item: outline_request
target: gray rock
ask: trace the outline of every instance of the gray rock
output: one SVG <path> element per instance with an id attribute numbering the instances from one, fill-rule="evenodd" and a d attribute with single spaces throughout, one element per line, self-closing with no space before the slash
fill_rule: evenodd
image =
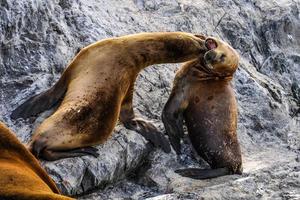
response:
<path id="1" fill-rule="evenodd" d="M 53 111 L 46 112 L 36 119 L 11 121 L 9 115 L 14 108 L 30 96 L 49 88 L 59 77 L 63 69 L 79 49 L 95 41 L 109 37 L 147 31 L 186 31 L 196 33 L 202 33 L 219 37 L 230 43 L 241 55 L 240 67 L 233 82 L 239 104 L 239 114 L 238 135 L 242 148 L 245 174 L 241 176 L 227 176 L 209 180 L 197 181 L 181 177 L 174 172 L 175 169 L 191 166 L 196 167 L 207 167 L 206 163 L 195 155 L 186 140 L 182 150 L 183 154 L 178 159 L 174 153 L 165 154 L 159 150 L 153 151 L 151 146 L 139 135 L 118 124 L 112 137 L 107 143 L 98 146 L 100 157 L 96 159 L 88 157 L 66 159 L 53 162 L 41 162 L 65 194 L 74 195 L 81 199 L 260 199 L 300 199 L 299 185 L 300 117 L 300 2 L 296 0 L 249 0 L 231 1 L 217 0 L 208 1 L 200 0 L 196 1 L 176 0 L 163 1 L 159 0 L 128 0 L 112 1 L 98 0 L 84 1 L 58 0 L 24 1 L 0 0 L 0 100 L 1 120 L 8 124 L 17 134 L 20 140 L 25 143 L 30 141 L 32 130 Z M 134 101 L 136 113 L 154 121 L 159 130 L 164 131 L 160 118 L 162 109 L 169 95 L 174 74 L 179 65 L 155 65 L 144 70 L 137 79 Z"/>
<path id="2" fill-rule="evenodd" d="M 64 159 L 52 162 L 43 162 L 43 165 L 48 172 L 57 184 L 60 190 L 65 194 L 72 195 L 80 195 L 96 188 L 103 188 L 108 184 L 123 179 L 133 170 L 142 165 L 145 158 L 148 154 L 151 147 L 147 145 L 145 139 L 141 136 L 132 131 L 129 131 L 119 126 L 117 126 L 112 138 L 104 144 L 98 146 L 99 157 L 95 158 L 90 156 L 86 156 L 78 158 L 72 158 Z"/>

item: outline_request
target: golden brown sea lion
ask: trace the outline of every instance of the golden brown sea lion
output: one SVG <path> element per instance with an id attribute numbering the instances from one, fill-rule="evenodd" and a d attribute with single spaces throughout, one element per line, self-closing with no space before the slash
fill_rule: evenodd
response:
<path id="1" fill-rule="evenodd" d="M 237 104 L 233 89 L 230 83 L 232 77 L 238 66 L 239 57 L 236 51 L 226 43 L 215 38 L 206 38 L 206 45 L 208 49 L 204 56 L 184 64 L 177 73 L 174 82 L 172 92 L 164 108 L 162 116 L 163 122 L 171 143 L 175 151 L 180 154 L 180 140 L 183 135 L 183 119 L 188 127 L 188 135 L 193 146 L 197 153 L 209 163 L 212 169 L 205 170 L 192 168 L 175 171 L 183 176 L 199 179 L 210 178 L 228 174 L 238 173 L 242 173 L 242 161 L 240 148 L 236 134 L 237 124 Z"/>
<path id="2" fill-rule="evenodd" d="M 68 197 L 60 195 L 60 193 L 54 182 L 52 180 L 42 168 L 38 162 L 35 158 L 18 140 L 14 135 L 4 124 L 0 122 L 0 199 L 4 200 L 69 200 L 73 199 Z"/>
<path id="3" fill-rule="evenodd" d="M 32 151 L 37 157 L 41 157 L 48 160 L 54 160 L 66 157 L 79 156 L 89 154 L 97 156 L 96 150 L 89 146 L 100 144 L 106 141 L 111 134 L 119 116 L 121 122 L 129 129 L 135 130 L 156 145 L 161 147 L 167 152 L 171 151 L 167 140 L 158 131 L 154 125 L 149 122 L 135 116 L 132 105 L 132 101 L 135 81 L 138 74 L 142 69 L 152 64 L 184 62 L 193 59 L 206 50 L 205 44 L 201 36 L 179 32 L 171 32 L 169 33 L 143 33 L 103 40 L 93 44 L 81 50 L 68 66 L 59 80 L 52 88 L 45 92 L 33 97 L 24 103 L 12 113 L 12 118 L 25 118 L 39 113 L 51 107 L 63 98 L 61 103 L 57 110 L 38 127 L 34 134 L 31 146 Z"/>

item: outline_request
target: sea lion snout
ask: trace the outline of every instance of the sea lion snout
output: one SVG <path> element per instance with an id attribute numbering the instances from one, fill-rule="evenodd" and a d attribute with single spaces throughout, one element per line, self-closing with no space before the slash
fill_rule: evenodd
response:
<path id="1" fill-rule="evenodd" d="M 38 138 L 31 142 L 30 146 L 29 144 L 29 149 L 36 158 L 40 158 L 39 157 L 44 149 L 47 147 L 47 140 L 45 138 L 39 137 L 41 138 Z"/>
<path id="2" fill-rule="evenodd" d="M 217 53 L 213 50 L 211 50 L 207 52 L 204 55 L 204 67 L 210 72 L 214 69 L 214 65 L 212 64 L 216 63 L 217 57 Z"/>
<path id="3" fill-rule="evenodd" d="M 218 53 L 214 50 L 218 48 L 218 44 L 216 40 L 212 38 L 206 38 L 205 42 L 205 46 L 207 49 L 206 54 L 205 52 L 203 59 L 204 57 L 204 62 L 207 68 L 210 70 L 214 69 L 214 68 L 213 64 L 217 62 L 218 58 Z"/>
<path id="4" fill-rule="evenodd" d="M 210 63 L 215 61 L 217 56 L 217 53 L 214 51 L 210 51 L 206 53 L 204 57 L 205 61 Z"/>

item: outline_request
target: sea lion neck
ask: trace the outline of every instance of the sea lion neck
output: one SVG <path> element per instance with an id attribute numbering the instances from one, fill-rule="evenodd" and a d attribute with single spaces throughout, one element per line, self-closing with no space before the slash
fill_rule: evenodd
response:
<path id="1" fill-rule="evenodd" d="M 167 33 L 148 33 L 138 34 L 134 36 L 120 38 L 121 42 L 125 47 L 126 54 L 130 56 L 130 60 L 135 62 L 133 63 L 137 68 L 142 69 L 150 65 L 156 64 L 167 63 L 172 63 L 185 62 L 196 58 L 203 53 L 206 49 L 204 42 L 192 34 L 175 32 L 171 32 Z"/>
<path id="2" fill-rule="evenodd" d="M 229 73 L 221 73 L 215 72 L 211 70 L 206 67 L 204 62 L 202 58 L 199 62 L 199 59 L 198 62 L 191 66 L 192 73 L 192 77 L 193 75 L 197 80 L 201 81 L 208 80 L 226 80 L 231 81 L 233 77 L 233 74 Z"/>

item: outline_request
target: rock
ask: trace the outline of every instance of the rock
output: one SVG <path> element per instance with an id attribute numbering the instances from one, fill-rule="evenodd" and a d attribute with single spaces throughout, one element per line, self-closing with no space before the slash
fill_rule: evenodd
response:
<path id="1" fill-rule="evenodd" d="M 175 169 L 187 167 L 207 167 L 206 163 L 195 155 L 186 140 L 182 150 L 183 154 L 177 158 L 174 152 L 165 154 L 159 150 L 154 151 L 141 136 L 118 125 L 111 139 L 106 144 L 97 146 L 101 155 L 98 159 L 87 157 L 66 159 L 53 162 L 41 162 L 65 194 L 74 195 L 81 199 L 240 199 L 259 199 L 263 198 L 282 199 L 300 199 L 299 184 L 300 123 L 300 2 L 292 0 L 280 1 L 247 0 L 233 1 L 216 0 L 210 1 L 200 0 L 196 1 L 176 0 L 165 1 L 157 0 L 83 1 L 59 0 L 23 1 L 1 0 L 0 5 L 0 106 L 1 114 L 0 118 L 14 130 L 21 141 L 25 143 L 30 140 L 32 131 L 39 123 L 53 111 L 45 112 L 36 119 L 20 120 L 12 121 L 9 116 L 12 110 L 30 96 L 45 90 L 54 84 L 67 64 L 80 48 L 98 40 L 105 38 L 140 32 L 169 31 L 185 31 L 216 36 L 228 41 L 241 55 L 240 65 L 233 82 L 239 105 L 238 137 L 242 147 L 245 174 L 241 176 L 226 176 L 208 180 L 198 181 L 181 177 L 174 172 Z M 137 80 L 134 99 L 135 111 L 144 117 L 153 120 L 160 130 L 164 131 L 160 117 L 162 109 L 170 93 L 171 86 L 178 64 L 172 65 L 163 64 L 150 67 L 144 70 Z"/>
<path id="2" fill-rule="evenodd" d="M 43 162 L 43 165 L 57 184 L 60 190 L 65 194 L 71 195 L 73 196 L 88 192 L 96 188 L 103 188 L 108 184 L 125 178 L 130 172 L 143 164 L 143 161 L 148 154 L 151 148 L 146 142 L 143 137 L 132 131 L 128 131 L 118 125 L 113 136 L 107 143 L 98 146 L 99 157 L 95 158 L 90 156 L 86 156 L 78 158 L 69 158 L 51 162 Z"/>

